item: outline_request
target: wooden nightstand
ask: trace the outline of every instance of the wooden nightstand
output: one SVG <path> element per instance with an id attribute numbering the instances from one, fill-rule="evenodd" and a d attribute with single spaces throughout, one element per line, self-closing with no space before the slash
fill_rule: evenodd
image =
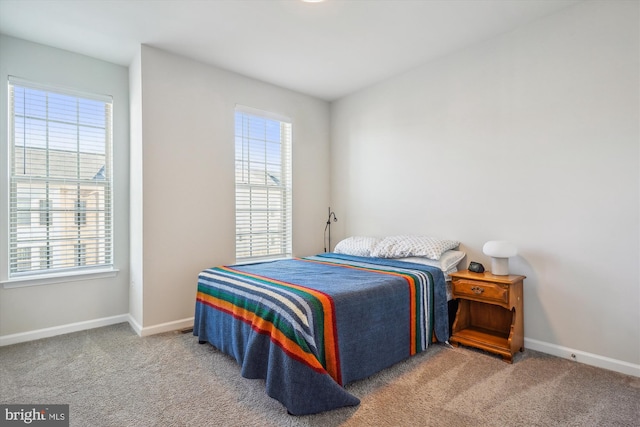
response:
<path id="1" fill-rule="evenodd" d="M 475 273 L 466 270 L 450 274 L 452 278 L 452 297 L 458 299 L 458 308 L 450 340 L 456 347 L 460 344 L 478 348 L 501 355 L 504 361 L 512 363 L 513 356 L 516 351 L 524 351 L 523 298 L 523 281 L 526 277 L 516 275 L 500 276 L 494 275 L 489 272 Z"/>

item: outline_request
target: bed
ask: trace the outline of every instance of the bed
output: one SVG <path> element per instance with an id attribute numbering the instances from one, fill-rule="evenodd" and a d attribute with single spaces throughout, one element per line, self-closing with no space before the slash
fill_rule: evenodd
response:
<path id="1" fill-rule="evenodd" d="M 385 257 L 370 256 L 374 253 L 370 251 L 364 256 L 333 252 L 309 257 L 211 268 L 199 273 L 195 311 L 194 332 L 200 343 L 209 343 L 233 357 L 240 364 L 242 377 L 265 379 L 267 394 L 281 402 L 291 415 L 306 415 L 359 404 L 359 399 L 345 390 L 346 384 L 362 379 L 424 350 L 434 341 L 446 342 L 449 337 L 449 321 L 445 275 L 442 268 Z"/>

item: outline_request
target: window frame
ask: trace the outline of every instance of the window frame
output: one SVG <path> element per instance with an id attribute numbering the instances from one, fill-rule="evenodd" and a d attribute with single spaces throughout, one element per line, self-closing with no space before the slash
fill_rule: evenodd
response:
<path id="1" fill-rule="evenodd" d="M 292 226 L 293 219 L 292 198 L 293 191 L 292 178 L 293 125 L 291 119 L 274 113 L 236 104 L 234 113 L 235 215 L 235 255 L 236 263 L 245 263 L 258 261 L 291 258 L 293 245 Z M 251 135 L 239 133 L 239 116 L 255 122 L 265 121 L 265 135 L 263 139 Z M 260 160 L 245 153 L 239 155 L 239 141 L 243 141 L 240 145 L 253 143 L 264 144 L 264 155 L 260 155 Z M 270 125 L 272 130 L 275 122 L 279 127 L 279 135 L 280 153 L 274 164 L 273 153 L 268 153 L 268 146 L 274 147 L 275 141 L 266 136 Z M 255 229 L 255 224 L 281 224 L 279 225 L 269 225 L 267 230 L 246 232 L 247 228 Z M 259 175 L 265 179 L 263 183 L 252 183 L 249 176 L 253 174 Z M 251 220 L 247 215 L 247 208 L 239 206 L 249 198 Z M 273 166 L 280 161 L 280 170 L 274 171 Z M 259 243 L 259 235 L 267 235 L 263 239 L 266 243 Z M 273 216 L 278 220 L 264 219 L 265 216 Z M 243 171 L 238 170 L 239 164 L 243 165 Z M 252 243 L 247 243 L 242 239 L 249 239 Z M 273 198 L 273 194 L 279 194 L 278 198 Z M 274 204 L 269 205 L 270 197 Z M 242 193 L 243 189 L 250 194 Z M 252 223 L 249 227 L 246 222 Z M 258 164 L 259 168 L 253 169 Z M 238 176 L 243 176 L 241 181 Z M 257 197 L 252 195 L 258 193 Z"/>
<path id="2" fill-rule="evenodd" d="M 68 88 L 29 81 L 8 75 L 7 87 L 7 162 L 8 170 L 6 192 L 7 202 L 6 207 L 8 214 L 6 223 L 2 225 L 7 230 L 6 249 L 6 259 L 2 260 L 2 265 L 6 266 L 6 273 L 0 276 L 0 283 L 5 288 L 28 286 L 116 276 L 119 270 L 114 267 L 115 254 L 113 202 L 114 198 L 113 153 L 113 133 L 114 129 L 113 96 L 83 92 Z M 16 141 L 15 128 L 16 106 L 13 96 L 16 87 L 75 98 L 78 103 L 86 101 L 96 101 L 104 105 L 105 122 L 99 141 L 105 147 L 96 152 L 101 158 L 108 170 L 107 181 L 95 185 L 106 200 L 103 209 L 97 209 L 100 213 L 93 225 L 101 229 L 101 234 L 93 238 L 102 252 L 94 252 L 94 262 L 87 266 L 77 264 L 86 263 L 87 256 L 86 245 L 80 237 L 73 248 L 81 247 L 85 248 L 80 256 L 74 248 L 72 256 L 62 255 L 72 264 L 52 268 L 52 257 L 42 260 L 42 253 L 51 253 L 51 244 L 48 239 L 44 246 L 23 246 L 31 249 L 32 271 L 22 271 L 15 266 L 19 240 L 17 229 L 24 224 L 24 219 L 29 215 L 31 226 L 37 226 L 41 219 L 49 219 L 49 225 L 56 213 L 48 198 L 39 200 L 31 193 L 28 210 L 17 187 L 20 180 L 14 173 Z M 73 202 L 75 209 L 71 211 L 69 225 L 79 229 L 87 224 L 87 215 L 86 202 L 80 199 L 80 193 L 86 187 L 81 183 L 87 179 L 78 176 L 76 181 L 70 180 L 79 194 Z M 81 157 L 85 151 L 78 146 L 69 153 L 76 153 L 79 162 L 76 168 L 79 174 L 85 163 Z M 42 182 L 54 182 L 57 178 L 47 169 Z M 82 123 L 79 118 L 74 124 L 78 128 L 77 145 L 84 139 L 80 136 Z M 46 143 L 42 150 L 50 155 L 54 150 Z M 41 212 L 42 202 L 52 208 L 45 212 Z M 42 121 L 48 125 L 50 119 L 47 115 Z"/>

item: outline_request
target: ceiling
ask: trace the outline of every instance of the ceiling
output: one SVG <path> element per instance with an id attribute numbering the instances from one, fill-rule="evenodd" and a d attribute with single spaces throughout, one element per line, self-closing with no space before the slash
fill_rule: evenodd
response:
<path id="1" fill-rule="evenodd" d="M 327 0 L 321 3 L 307 3 L 295 0 L 0 0 L 0 33 L 79 53 L 127 66 L 142 43 L 329 101 L 334 100 L 436 58 L 512 30 L 526 23 L 577 3 L 582 0 Z"/>

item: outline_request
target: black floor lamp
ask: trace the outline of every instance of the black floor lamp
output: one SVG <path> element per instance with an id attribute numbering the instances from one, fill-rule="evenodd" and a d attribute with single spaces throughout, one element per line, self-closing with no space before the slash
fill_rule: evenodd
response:
<path id="1" fill-rule="evenodd" d="M 324 235 L 324 242 L 325 246 L 324 248 L 324 252 L 327 252 L 327 232 L 328 234 L 328 246 L 330 250 L 331 248 L 331 220 L 333 216 L 333 222 L 337 222 L 337 218 L 329 206 L 328 210 L 329 214 L 328 213 L 328 218 L 325 226 Z"/>

